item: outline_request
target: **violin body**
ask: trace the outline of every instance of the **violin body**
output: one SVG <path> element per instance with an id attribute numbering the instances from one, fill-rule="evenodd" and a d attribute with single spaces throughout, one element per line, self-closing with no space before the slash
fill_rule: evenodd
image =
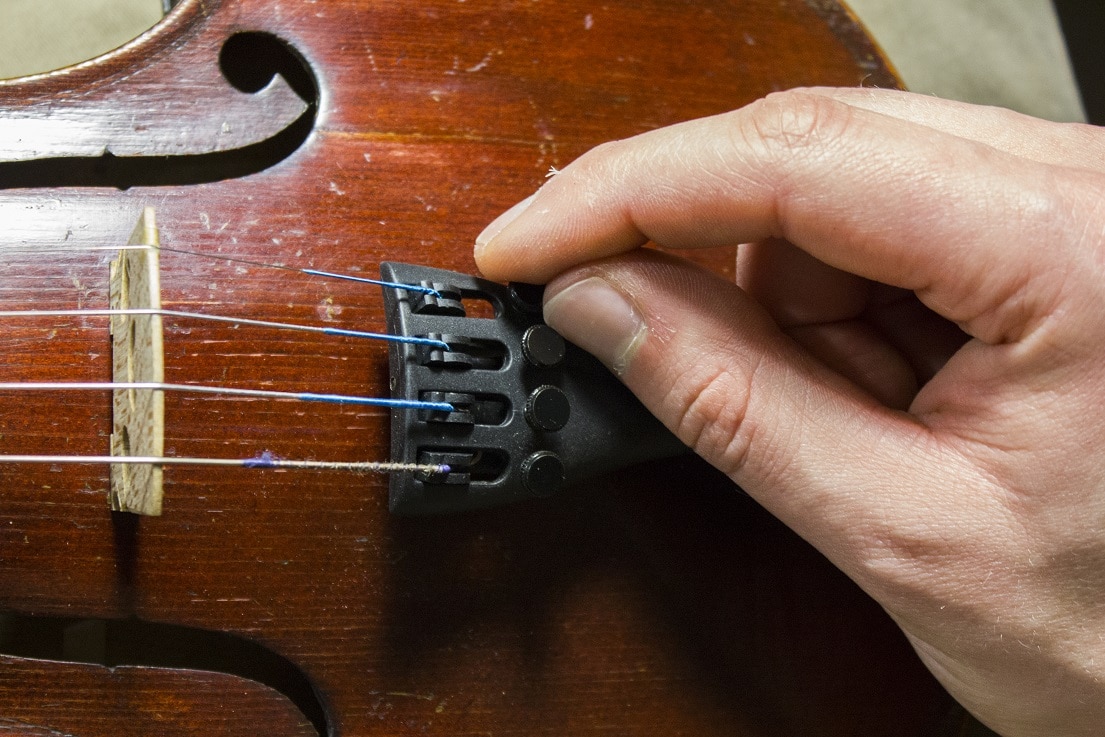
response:
<path id="1" fill-rule="evenodd" d="M 955 734 L 959 710 L 922 668 L 887 615 L 813 550 L 697 458 L 630 468 L 531 503 L 455 516 L 400 520 L 387 514 L 387 477 L 268 469 L 165 468 L 164 514 L 144 518 L 108 510 L 108 466 L 0 464 L 0 729 L 31 735 L 231 734 L 462 735 L 936 736 Z M 80 249 L 124 244 L 144 206 L 155 207 L 163 246 L 161 264 L 162 304 L 173 309 L 364 330 L 384 328 L 380 290 L 191 253 L 373 276 L 380 261 L 405 261 L 472 273 L 472 239 L 494 216 L 538 187 L 548 172 L 604 141 L 737 107 L 775 90 L 809 84 L 893 86 L 895 77 L 851 17 L 835 2 L 617 0 L 594 6 L 568 0 L 380 2 L 376 0 L 184 0 L 154 29 L 116 52 L 67 70 L 0 84 L 0 309 L 106 307 L 110 252 Z M 166 381 L 376 396 L 390 391 L 386 345 L 169 319 L 164 338 Z M 390 445 L 387 410 L 165 393 L 166 454 L 202 457 L 278 456 L 342 461 L 387 460 Z M 103 317 L 8 320 L 0 340 L 4 381 L 111 381 L 111 340 Z M 0 453 L 105 454 L 112 424 L 110 393 L 8 394 L 0 400 Z M 731 250 L 694 256 L 719 274 L 732 274 Z"/>

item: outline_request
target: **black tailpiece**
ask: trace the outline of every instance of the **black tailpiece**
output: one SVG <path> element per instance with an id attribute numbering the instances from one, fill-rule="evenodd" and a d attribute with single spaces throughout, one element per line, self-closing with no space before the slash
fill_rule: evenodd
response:
<path id="1" fill-rule="evenodd" d="M 389 508 L 396 514 L 411 515 L 459 512 L 554 494 L 566 484 L 641 461 L 683 454 L 688 449 L 661 425 L 607 369 L 590 355 L 566 341 L 542 321 L 542 287 L 518 284 L 502 285 L 460 273 L 399 263 L 382 263 L 383 280 L 432 288 L 436 295 L 398 289 L 384 289 L 388 332 L 443 340 L 450 349 L 393 343 L 389 349 L 391 388 L 393 398 L 449 403 L 454 411 L 391 410 L 391 460 L 449 466 L 449 473 L 391 475 Z"/>

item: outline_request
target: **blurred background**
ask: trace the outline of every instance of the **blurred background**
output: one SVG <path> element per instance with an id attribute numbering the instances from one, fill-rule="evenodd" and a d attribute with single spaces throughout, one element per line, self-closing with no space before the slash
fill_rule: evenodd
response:
<path id="1" fill-rule="evenodd" d="M 1105 54 L 1100 40 L 1105 29 L 1105 2 L 1091 0 L 846 0 L 886 53 L 910 89 L 949 98 L 998 105 L 1054 120 L 1105 123 Z M 45 72 L 90 59 L 122 45 L 156 24 L 180 0 L 1 0 L 0 5 L 0 79 Z"/>
<path id="2" fill-rule="evenodd" d="M 1084 105 L 1088 120 L 1098 125 L 1105 125 L 1105 45 L 1101 42 L 1105 35 L 1105 4 L 1097 0 L 1055 0 L 1054 5 L 1059 17 Z"/>

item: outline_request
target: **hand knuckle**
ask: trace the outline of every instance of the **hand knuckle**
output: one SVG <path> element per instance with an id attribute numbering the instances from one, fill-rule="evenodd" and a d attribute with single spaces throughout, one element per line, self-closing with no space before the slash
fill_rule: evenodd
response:
<path id="1" fill-rule="evenodd" d="M 750 146 L 768 156 L 791 155 L 803 149 L 814 149 L 830 145 L 844 137 L 850 128 L 854 110 L 851 106 L 828 97 L 801 90 L 792 90 L 769 95 L 739 111 L 737 130 L 742 145 Z"/>
<path id="2" fill-rule="evenodd" d="M 680 377 L 676 384 L 681 389 L 668 395 L 677 404 L 675 415 L 679 418 L 675 432 L 690 447 L 725 473 L 732 475 L 740 471 L 747 462 L 752 440 L 751 426 L 748 420 L 751 381 L 728 365 L 707 369 L 697 367 Z"/>

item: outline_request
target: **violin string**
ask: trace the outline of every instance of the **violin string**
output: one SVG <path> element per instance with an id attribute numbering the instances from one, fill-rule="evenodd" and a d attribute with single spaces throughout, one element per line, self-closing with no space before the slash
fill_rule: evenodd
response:
<path id="1" fill-rule="evenodd" d="M 440 293 L 435 288 L 418 285 L 392 282 L 320 270 L 303 268 L 230 256 L 210 254 L 160 245 L 151 247 L 159 250 L 246 265 L 257 267 L 282 270 L 300 273 L 305 275 L 351 281 L 389 288 L 405 290 L 440 297 Z"/>
<path id="2" fill-rule="evenodd" d="M 242 459 L 196 458 L 165 456 L 75 456 L 53 455 L 0 455 L 0 463 L 51 463 L 177 465 L 285 469 L 308 469 L 362 473 L 387 473 L 418 472 L 438 474 L 451 472 L 449 465 L 374 461 L 343 462 L 281 459 L 267 452 L 257 457 Z M 452 412 L 455 408 L 450 403 L 305 392 L 290 392 L 157 382 L 0 382 L 1 391 L 93 391 L 146 390 L 362 405 L 390 408 Z M 0 310 L 0 317 L 132 316 L 153 315 L 172 318 L 204 320 L 266 328 L 302 331 L 328 335 L 372 339 L 449 349 L 447 342 L 435 339 L 261 320 L 174 310 L 146 308 L 55 310 Z M 141 250 L 146 249 L 169 252 L 258 267 L 289 271 L 306 275 L 354 282 L 436 296 L 441 294 L 432 287 L 386 281 L 314 269 L 309 269 L 149 244 L 118 246 L 68 246 L 28 249 L 31 253 Z M 2 248 L 4 254 L 23 251 L 18 248 Z"/>
<path id="3" fill-rule="evenodd" d="M 304 325 L 183 311 L 148 308 L 117 308 L 107 309 L 93 308 L 72 310 L 14 310 L 0 311 L 0 318 L 35 317 L 132 316 L 148 315 L 229 323 L 259 327 L 310 332 L 330 335 L 379 340 L 399 343 L 428 346 L 448 350 L 449 344 L 437 339 L 316 326 Z"/>
<path id="4" fill-rule="evenodd" d="M 448 464 L 423 464 L 386 461 L 370 461 L 348 462 L 282 459 L 266 453 L 257 457 L 241 459 L 164 456 L 114 456 L 28 455 L 0 455 L 0 464 L 10 463 L 136 465 L 177 466 L 197 466 L 236 467 L 252 469 L 285 469 L 338 471 L 360 473 L 388 473 L 419 472 L 437 474 L 449 474 L 452 469 Z"/>
<path id="5" fill-rule="evenodd" d="M 456 411 L 452 404 L 444 402 L 367 397 L 348 395 L 307 392 L 291 392 L 160 382 L 0 382 L 0 391 L 92 391 L 147 390 L 277 399 L 371 406 L 398 409 L 410 409 L 449 412 Z"/>
<path id="6" fill-rule="evenodd" d="M 387 281 L 321 270 L 296 267 L 280 264 L 259 261 L 238 257 L 206 253 L 161 245 L 140 244 L 121 246 L 64 246 L 27 249 L 12 247 L 0 249 L 4 253 L 21 253 L 111 251 L 148 249 L 258 267 L 288 271 L 311 276 L 350 281 L 393 289 L 397 289 L 440 297 L 440 293 L 432 287 Z"/>

